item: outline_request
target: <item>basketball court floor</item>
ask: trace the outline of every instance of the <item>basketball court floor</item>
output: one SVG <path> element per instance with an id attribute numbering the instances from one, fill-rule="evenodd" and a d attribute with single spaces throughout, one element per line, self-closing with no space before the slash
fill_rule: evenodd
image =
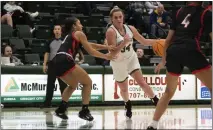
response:
<path id="1" fill-rule="evenodd" d="M 19 108 L 21 109 L 13 108 L 3 108 L 1 115 L 1 129 L 145 129 L 151 120 L 154 113 L 154 106 L 133 106 L 133 115 L 132 120 L 127 120 L 124 116 L 124 111 L 122 106 L 117 107 L 90 107 L 92 114 L 95 118 L 93 122 L 88 122 L 78 118 L 78 111 L 81 107 L 70 107 L 68 113 L 70 120 L 64 121 L 57 117 L 53 115 L 55 108 L 44 109 L 36 108 Z M 165 113 L 161 120 L 159 124 L 159 129 L 212 129 L 212 111 L 210 105 L 188 106 L 185 105 L 181 106 L 170 106 Z"/>

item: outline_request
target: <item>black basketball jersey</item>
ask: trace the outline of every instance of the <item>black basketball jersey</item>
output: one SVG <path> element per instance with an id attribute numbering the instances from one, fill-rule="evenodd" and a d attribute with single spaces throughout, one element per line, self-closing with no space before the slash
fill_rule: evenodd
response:
<path id="1" fill-rule="evenodd" d="M 172 23 L 171 28 L 171 30 L 175 30 L 175 33 L 173 41 L 171 45 L 171 46 L 175 47 L 179 47 L 182 49 L 200 49 L 199 41 L 201 36 L 204 32 L 208 34 L 211 32 L 212 32 L 212 15 L 210 11 L 207 9 L 202 8 L 204 7 L 192 5 L 188 5 L 188 6 L 180 8 L 177 12 L 173 13 Z"/>
<path id="2" fill-rule="evenodd" d="M 74 31 L 72 34 L 68 34 L 64 39 L 62 42 L 62 44 L 59 49 L 58 52 L 64 52 L 68 53 L 73 56 L 74 60 L 76 55 L 78 52 L 80 48 L 81 50 L 81 45 L 79 41 L 74 37 Z"/>

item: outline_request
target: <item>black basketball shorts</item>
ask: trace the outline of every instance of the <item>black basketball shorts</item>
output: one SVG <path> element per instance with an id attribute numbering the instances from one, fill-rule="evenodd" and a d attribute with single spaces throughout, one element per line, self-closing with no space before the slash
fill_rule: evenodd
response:
<path id="1" fill-rule="evenodd" d="M 56 75 L 57 77 L 61 77 L 66 75 L 68 73 L 72 71 L 75 67 L 75 62 L 72 57 L 71 55 L 61 54 L 57 54 L 53 59 L 54 66 Z"/>
<path id="2" fill-rule="evenodd" d="M 211 68 L 211 66 L 207 60 L 206 59 L 204 55 L 198 50 L 182 51 L 177 51 L 169 50 L 168 48 L 167 52 L 166 61 L 166 67 L 168 72 L 173 75 L 178 76 L 182 73 L 184 67 L 186 66 L 192 73 L 192 74 L 196 74 L 196 73 L 201 71 L 207 69 Z"/>

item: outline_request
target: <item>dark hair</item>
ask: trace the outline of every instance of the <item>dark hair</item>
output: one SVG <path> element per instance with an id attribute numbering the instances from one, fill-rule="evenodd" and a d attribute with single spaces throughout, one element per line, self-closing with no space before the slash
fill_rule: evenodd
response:
<path id="1" fill-rule="evenodd" d="M 62 25 L 58 24 L 53 24 L 55 25 L 51 25 L 51 31 L 52 29 L 51 34 L 51 38 L 55 38 L 55 36 L 53 30 L 54 30 L 56 26 L 60 26 L 61 28 L 61 32 L 62 30 Z"/>
<path id="2" fill-rule="evenodd" d="M 58 24 L 56 24 L 53 26 L 53 30 L 56 26 L 58 26 L 62 27 L 62 25 Z"/>
<path id="3" fill-rule="evenodd" d="M 194 8 L 191 9 L 193 10 L 189 13 L 191 14 L 188 18 L 187 16 L 187 21 L 190 21 L 191 23 L 192 17 L 193 19 L 199 7 L 200 8 L 201 7 L 203 2 L 201 1 L 190 1 L 186 4 L 197 4 L 199 5 Z"/>
<path id="4" fill-rule="evenodd" d="M 110 12 L 109 16 L 112 17 L 115 12 L 119 12 L 119 11 L 123 13 L 124 15 L 122 8 L 121 10 L 118 6 L 114 6 L 112 10 Z"/>
<path id="5" fill-rule="evenodd" d="M 66 34 L 70 33 L 73 28 L 73 24 L 74 26 L 78 20 L 76 17 L 69 17 L 71 18 L 67 18 L 65 21 L 64 26 L 64 33 Z"/>
<path id="6" fill-rule="evenodd" d="M 5 55 L 5 51 L 6 47 L 10 47 L 12 51 L 13 51 L 12 47 L 9 45 L 7 44 L 2 47 L 3 53 L 1 54 Z"/>
<path id="7" fill-rule="evenodd" d="M 202 5 L 203 1 L 188 1 L 187 4 L 190 4 L 195 3 L 201 5 Z"/>

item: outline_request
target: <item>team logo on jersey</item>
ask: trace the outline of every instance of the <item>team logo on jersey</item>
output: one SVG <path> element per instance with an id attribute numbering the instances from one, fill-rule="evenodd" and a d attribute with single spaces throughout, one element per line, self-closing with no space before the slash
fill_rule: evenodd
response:
<path id="1" fill-rule="evenodd" d="M 20 89 L 19 88 L 14 78 L 12 77 L 8 82 L 5 88 L 5 92 L 16 92 Z"/>

